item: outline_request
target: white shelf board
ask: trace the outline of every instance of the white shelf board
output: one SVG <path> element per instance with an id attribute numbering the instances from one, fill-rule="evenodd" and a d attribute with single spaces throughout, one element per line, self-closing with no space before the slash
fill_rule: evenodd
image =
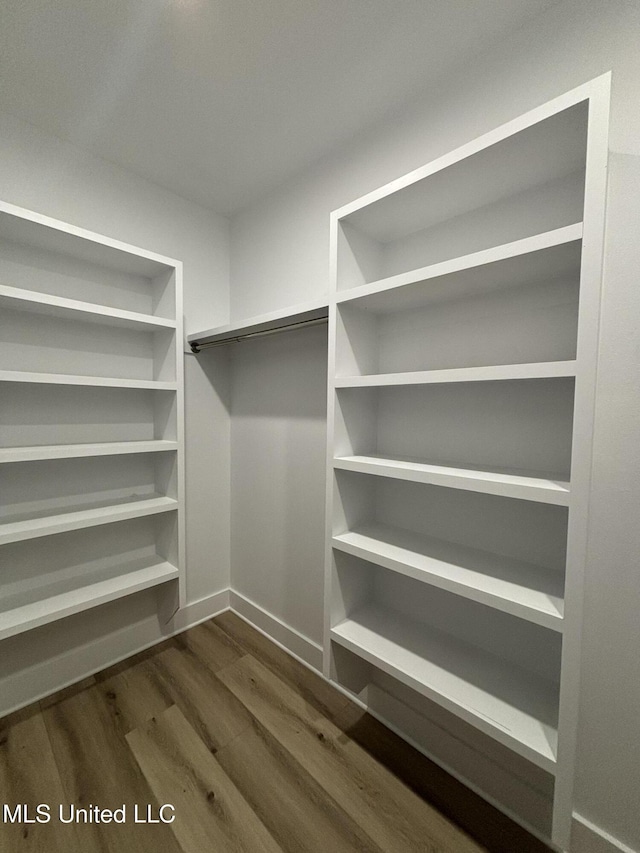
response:
<path id="1" fill-rule="evenodd" d="M 549 682 L 485 651 L 376 605 L 369 605 L 358 610 L 350 617 L 331 630 L 331 639 L 481 730 L 549 772 L 554 773 L 556 768 L 557 712 L 557 687 Z"/>
<path id="2" fill-rule="evenodd" d="M 117 270 L 130 274 L 152 278 L 182 266 L 180 261 L 111 238 L 0 200 L 0 238 L 16 243 L 82 260 L 110 270 Z"/>
<path id="3" fill-rule="evenodd" d="M 246 319 L 238 322 L 194 333 L 188 335 L 187 339 L 190 344 L 207 344 L 226 341 L 227 339 L 231 342 L 238 337 L 262 333 L 290 325 L 328 317 L 328 302 L 318 302 L 306 303 Z"/>
<path id="4" fill-rule="evenodd" d="M 75 444 L 18 446 L 0 449 L 0 463 L 6 463 L 55 459 L 102 456 L 109 455 L 123 455 L 133 453 L 151 453 L 173 451 L 179 450 L 177 441 L 157 440 L 138 440 L 132 441 Z"/>
<path id="5" fill-rule="evenodd" d="M 563 579 L 561 573 L 540 566 L 405 530 L 376 523 L 361 526 L 355 530 L 342 533 L 333 537 L 333 547 L 391 570 L 551 629 L 561 632 L 563 627 Z"/>
<path id="6" fill-rule="evenodd" d="M 362 306 L 374 313 L 391 313 L 419 308 L 434 302 L 546 281 L 579 275 L 581 255 L 582 222 L 571 225 L 385 278 L 353 288 L 339 291 L 336 296 L 338 303 L 362 300 Z"/>
<path id="7" fill-rule="evenodd" d="M 334 468 L 466 490 L 564 506 L 568 505 L 570 491 L 569 484 L 560 476 L 551 475 L 542 476 L 528 472 L 505 469 L 487 471 L 472 467 L 460 468 L 405 458 L 394 458 L 371 454 L 339 457 L 334 459 Z"/>
<path id="8" fill-rule="evenodd" d="M 178 502 L 172 498 L 157 495 L 150 497 L 130 498 L 96 504 L 83 508 L 78 506 L 67 507 L 53 514 L 42 514 L 17 517 L 0 518 L 0 545 L 90 527 L 177 510 Z"/>
<path id="9" fill-rule="evenodd" d="M 156 331 L 160 329 L 176 329 L 176 321 L 151 315 L 113 308 L 106 306 L 23 289 L 0 284 L 0 308 L 14 309 L 72 320 L 78 320 L 144 331 Z"/>
<path id="10" fill-rule="evenodd" d="M 587 104 L 585 100 L 553 109 L 548 105 L 519 118 L 342 207 L 333 213 L 335 218 L 346 221 L 361 232 L 384 243 L 424 230 L 473 210 L 478 210 L 499 200 L 583 170 L 585 166 L 585 137 L 587 122 Z"/>
<path id="11" fill-rule="evenodd" d="M 445 369 L 397 373 L 336 377 L 335 388 L 389 386 L 468 382 L 537 379 L 564 377 L 574 377 L 576 373 L 576 361 L 567 361 L 517 364 L 480 367 Z"/>
<path id="12" fill-rule="evenodd" d="M 77 375 L 54 373 L 50 374 L 33 372 L 4 370 L 0 370 L 0 382 L 8 382 L 42 384 L 56 384 L 101 387 L 172 391 L 177 390 L 177 382 L 172 382 L 149 380 L 125 379 L 106 377 Z"/>
<path id="13" fill-rule="evenodd" d="M 118 567 L 117 571 L 111 570 L 101 576 L 99 572 L 83 575 L 82 567 L 78 567 L 77 578 L 79 585 L 71 589 L 58 587 L 55 583 L 47 586 L 43 577 L 41 587 L 21 593 L 13 591 L 10 596 L 4 596 L 0 585 L 0 598 L 3 608 L 0 612 L 0 640 L 38 627 L 114 600 L 178 578 L 178 569 L 157 556 L 154 560 L 136 560 Z M 23 602 L 25 595 L 37 595 L 36 600 Z"/>

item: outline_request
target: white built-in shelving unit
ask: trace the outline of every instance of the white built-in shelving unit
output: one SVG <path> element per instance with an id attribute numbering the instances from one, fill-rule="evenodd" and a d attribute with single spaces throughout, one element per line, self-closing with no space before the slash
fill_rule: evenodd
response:
<path id="1" fill-rule="evenodd" d="M 568 845 L 574 772 L 583 569 L 586 539 L 606 178 L 609 78 L 605 75 L 333 213 L 331 220 L 332 287 L 330 296 L 325 675 L 431 754 L 433 745 L 421 742 L 418 720 L 447 713 L 462 721 L 488 750 L 494 742 L 505 763 L 513 754 L 521 789 L 537 789 L 549 804 L 530 814 L 506 792 L 503 808 L 561 848 Z M 393 719 L 379 708 L 396 709 Z"/>
<path id="2" fill-rule="evenodd" d="M 182 298 L 182 265 L 178 262 L 6 203 L 0 203 L 0 524 L 0 640 L 152 587 L 159 587 L 159 612 L 166 619 L 184 602 L 184 497 Z"/>

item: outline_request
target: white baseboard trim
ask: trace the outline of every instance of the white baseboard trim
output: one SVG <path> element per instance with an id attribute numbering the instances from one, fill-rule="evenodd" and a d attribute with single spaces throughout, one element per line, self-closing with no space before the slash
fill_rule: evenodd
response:
<path id="1" fill-rule="evenodd" d="M 230 590 L 230 609 L 286 651 L 311 668 L 322 674 L 323 651 L 322 646 L 303 635 L 237 591 Z"/>
<path id="2" fill-rule="evenodd" d="M 176 613 L 169 624 L 172 635 L 186 630 L 212 618 L 229 609 L 230 605 L 230 591 L 228 588 L 204 597 L 188 604 Z"/>
<path id="3" fill-rule="evenodd" d="M 455 765 L 444 760 L 425 745 L 423 738 L 412 731 L 412 727 L 406 725 L 407 718 L 405 716 L 405 725 L 399 725 L 386 713 L 382 713 L 372 706 L 370 687 L 367 691 L 366 701 L 353 693 L 334 680 L 324 678 L 337 690 L 403 740 L 466 787 L 542 842 L 547 845 L 551 844 L 549 838 L 538 829 L 520 816 L 518 812 L 509 807 L 497 797 L 493 796 L 481 786 L 471 781 L 465 773 L 455 769 Z M 512 776 L 512 784 L 524 790 L 523 783 L 517 776 Z M 476 751 L 476 760 L 487 763 L 488 759 L 486 755 Z M 389 700 L 398 707 L 402 704 L 387 693 Z M 374 694 L 381 696 L 384 691 L 377 689 Z M 425 717 L 420 725 L 430 725 Z M 441 730 L 443 737 L 446 731 Z M 496 764 L 496 770 L 500 769 Z"/>
<path id="4" fill-rule="evenodd" d="M 570 853 L 638 853 L 638 851 L 621 842 L 599 827 L 577 813 L 573 813 L 573 820 Z"/>
<path id="5" fill-rule="evenodd" d="M 159 625 L 157 615 L 148 617 L 109 634 L 97 638 L 87 644 L 75 646 L 60 654 L 14 673 L 0 681 L 0 718 L 16 711 L 83 680 L 88 677 L 183 631 L 209 619 L 229 609 L 229 590 L 225 589 L 186 605 L 164 626 Z"/>

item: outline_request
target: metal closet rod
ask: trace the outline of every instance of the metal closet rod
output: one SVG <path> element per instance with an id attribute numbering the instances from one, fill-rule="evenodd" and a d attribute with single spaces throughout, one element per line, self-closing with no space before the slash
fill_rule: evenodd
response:
<path id="1" fill-rule="evenodd" d="M 191 351 L 195 354 L 197 354 L 206 348 L 221 346 L 230 343 L 234 343 L 253 338 L 269 336 L 280 332 L 293 330 L 297 328 L 306 327 L 324 324 L 328 323 L 328 317 L 321 317 L 278 326 L 270 329 L 230 337 L 215 341 L 201 343 L 194 341 L 190 343 Z"/>

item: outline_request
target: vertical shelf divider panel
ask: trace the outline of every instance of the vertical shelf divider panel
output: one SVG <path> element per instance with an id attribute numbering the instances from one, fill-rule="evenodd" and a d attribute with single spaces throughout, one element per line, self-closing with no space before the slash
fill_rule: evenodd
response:
<path id="1" fill-rule="evenodd" d="M 377 716 L 377 708 L 408 709 L 386 723 L 403 735 L 402 720 L 447 713 L 477 730 L 478 754 L 491 762 L 490 738 L 524 790 L 544 773 L 548 807 L 531 814 L 517 810 L 518 794 L 497 804 L 536 834 L 562 848 L 569 846 L 575 768 L 583 587 L 590 482 L 606 183 L 610 74 L 605 74 L 330 214 L 330 264 L 324 674 Z M 404 735 L 455 774 L 457 768 L 415 740 L 415 721 Z"/>
<path id="2" fill-rule="evenodd" d="M 611 77 L 608 73 L 589 83 L 589 120 L 586 157 L 584 216 L 580 289 L 580 307 L 577 340 L 577 363 L 572 454 L 572 484 L 569 513 L 565 599 L 565 633 L 559 711 L 558 771 L 555 784 L 552 840 L 561 847 L 568 847 L 571 835 L 573 791 L 576 759 L 584 587 L 594 424 L 605 222 Z"/>
<path id="3" fill-rule="evenodd" d="M 185 603 L 185 533 L 182 264 L 178 261 L 0 201 L 0 349 L 2 364 L 0 383 L 5 404 L 0 412 L 0 489 L 4 499 L 0 512 L 0 640 L 140 591 L 157 587 L 159 616 L 166 621 Z"/>

